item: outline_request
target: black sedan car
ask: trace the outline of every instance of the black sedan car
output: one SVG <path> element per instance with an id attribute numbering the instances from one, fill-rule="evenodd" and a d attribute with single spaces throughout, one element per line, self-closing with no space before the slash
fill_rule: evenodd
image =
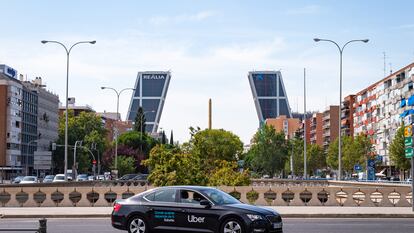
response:
<path id="1" fill-rule="evenodd" d="M 166 232 L 164 231 L 189 232 L 242 233 L 283 233 L 282 228 L 283 224 L 280 215 L 272 209 L 263 208 L 242 203 L 228 194 L 215 188 L 194 186 L 173 186 L 152 189 L 124 200 L 120 200 L 115 202 L 111 218 L 113 227 L 133 233 Z"/>

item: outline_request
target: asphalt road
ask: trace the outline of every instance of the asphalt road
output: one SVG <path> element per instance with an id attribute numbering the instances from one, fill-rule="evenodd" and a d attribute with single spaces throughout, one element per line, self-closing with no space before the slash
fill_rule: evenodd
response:
<path id="1" fill-rule="evenodd" d="M 414 219 L 284 219 L 284 232 L 287 233 L 389 233 L 393 232 L 404 233 L 414 233 Z M 110 224 L 110 219 L 104 219 L 48 219 L 48 233 L 73 233 L 77 232 L 88 233 L 119 233 L 123 232 L 113 228 Z M 38 222 L 34 219 L 0 219 L 0 229 L 16 227 L 21 228 L 34 228 L 38 227 Z M 14 231 L 6 231 L 11 233 Z"/>

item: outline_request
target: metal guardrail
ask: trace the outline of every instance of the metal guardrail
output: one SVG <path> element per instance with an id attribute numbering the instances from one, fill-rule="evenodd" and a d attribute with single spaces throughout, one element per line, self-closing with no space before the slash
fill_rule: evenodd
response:
<path id="1" fill-rule="evenodd" d="M 32 232 L 43 233 L 47 233 L 47 220 L 45 219 L 40 219 L 39 222 L 39 228 L 35 229 L 23 228 L 8 228 L 0 229 L 0 232 Z"/>

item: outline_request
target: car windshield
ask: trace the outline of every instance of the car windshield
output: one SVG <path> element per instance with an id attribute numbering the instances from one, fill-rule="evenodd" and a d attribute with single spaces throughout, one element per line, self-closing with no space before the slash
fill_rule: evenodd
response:
<path id="1" fill-rule="evenodd" d="M 120 178 L 123 179 L 131 179 L 135 177 L 136 176 L 138 175 L 136 174 L 126 174 L 128 175 L 124 175 L 124 176 Z"/>
<path id="2" fill-rule="evenodd" d="M 65 179 L 64 176 L 56 176 L 55 179 L 58 180 L 64 180 Z"/>
<path id="3" fill-rule="evenodd" d="M 44 178 L 47 179 L 53 179 L 55 177 L 52 175 L 48 175 Z"/>
<path id="4" fill-rule="evenodd" d="M 26 177 L 22 180 L 25 181 L 35 181 L 35 177 Z"/>
<path id="5" fill-rule="evenodd" d="M 203 195 L 204 194 L 210 198 L 215 204 L 220 205 L 236 204 L 240 203 L 240 201 L 228 194 L 222 191 L 215 189 L 206 189 L 204 190 L 203 191 Z"/>

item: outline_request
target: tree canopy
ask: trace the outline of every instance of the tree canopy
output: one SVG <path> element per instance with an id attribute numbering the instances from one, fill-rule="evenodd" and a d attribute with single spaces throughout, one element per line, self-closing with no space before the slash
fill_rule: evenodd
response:
<path id="1" fill-rule="evenodd" d="M 405 126 L 403 124 L 397 131 L 391 143 L 389 148 L 390 158 L 395 167 L 402 170 L 406 170 L 410 169 L 411 165 L 410 163 L 410 159 L 405 158 L 405 144 L 404 140 L 405 140 L 404 134 L 404 130 Z"/>
<path id="2" fill-rule="evenodd" d="M 276 132 L 273 126 L 263 125 L 256 133 L 253 138 L 251 147 L 249 152 L 248 157 L 249 164 L 252 170 L 258 173 L 265 174 L 273 176 L 278 172 L 282 171 L 288 158 L 289 145 L 287 141 L 283 132 Z"/>
<path id="3" fill-rule="evenodd" d="M 97 151 L 101 154 L 105 149 L 108 143 L 106 139 L 107 131 L 102 123 L 101 118 L 94 113 L 90 112 L 81 112 L 78 116 L 74 116 L 73 110 L 68 110 L 68 145 L 71 146 L 75 145 L 75 141 L 83 141 L 82 146 L 90 149 L 93 142 L 96 143 L 96 151 L 91 151 L 97 160 Z M 53 159 L 54 173 L 64 173 L 64 149 L 63 145 L 65 144 L 65 117 L 59 118 L 58 140 L 55 142 L 60 145 L 54 153 Z M 77 152 L 78 172 L 87 172 L 91 170 L 92 166 L 92 157 L 88 151 L 78 147 Z M 73 163 L 73 150 L 69 146 L 68 152 L 68 168 L 70 169 Z"/>

